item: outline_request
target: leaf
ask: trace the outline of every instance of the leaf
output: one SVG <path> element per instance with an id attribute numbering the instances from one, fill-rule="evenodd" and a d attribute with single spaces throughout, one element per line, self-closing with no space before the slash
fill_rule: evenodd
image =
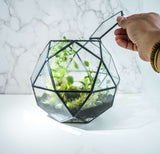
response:
<path id="1" fill-rule="evenodd" d="M 86 87 L 86 84 L 82 81 L 80 81 L 81 84 L 85 87 Z"/>
<path id="2" fill-rule="evenodd" d="M 65 70 L 64 69 L 60 69 L 59 72 L 61 76 L 64 76 L 65 74 Z"/>
<path id="3" fill-rule="evenodd" d="M 57 70 L 52 68 L 51 71 L 53 72 L 57 72 Z"/>
<path id="4" fill-rule="evenodd" d="M 88 82 L 88 78 L 84 78 L 83 80 L 86 85 Z"/>
<path id="5" fill-rule="evenodd" d="M 93 71 L 93 70 L 89 70 L 89 71 L 92 75 Z"/>
<path id="6" fill-rule="evenodd" d="M 60 77 L 56 72 L 53 76 L 54 79 L 60 79 Z"/>
<path id="7" fill-rule="evenodd" d="M 79 67 L 79 66 L 73 59 L 73 64 L 76 69 L 80 68 Z"/>
<path id="8" fill-rule="evenodd" d="M 50 51 L 55 49 L 54 48 L 54 47 L 50 47 Z"/>
<path id="9" fill-rule="evenodd" d="M 68 60 L 67 56 L 65 56 L 62 58 L 63 62 L 66 62 Z"/>
<path id="10" fill-rule="evenodd" d="M 59 51 L 61 49 L 64 47 L 60 45 L 57 47 Z"/>
<path id="11" fill-rule="evenodd" d="M 69 85 L 73 84 L 74 80 L 72 76 L 68 76 L 66 77 L 67 81 L 68 85 Z"/>
<path id="12" fill-rule="evenodd" d="M 84 61 L 85 66 L 88 67 L 89 67 L 89 62 L 88 61 Z"/>
<path id="13" fill-rule="evenodd" d="M 56 58 L 59 57 L 59 54 L 56 54 L 55 56 Z"/>
<path id="14" fill-rule="evenodd" d="M 63 36 L 63 39 L 66 40 L 67 40 L 66 36 Z"/>

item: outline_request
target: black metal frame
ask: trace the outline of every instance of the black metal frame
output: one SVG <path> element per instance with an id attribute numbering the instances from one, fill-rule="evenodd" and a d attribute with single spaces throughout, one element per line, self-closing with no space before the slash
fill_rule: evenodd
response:
<path id="1" fill-rule="evenodd" d="M 91 40 L 97 39 L 95 40 L 99 39 L 98 40 L 102 39 L 102 37 L 103 37 L 117 25 L 119 24 L 117 23 L 116 23 L 104 33 L 98 37 L 94 37 L 94 35 L 100 28 L 103 24 L 115 16 L 119 14 L 121 15 L 119 16 L 123 16 L 123 14 L 124 16 L 123 11 L 121 11 L 117 12 L 117 13 L 113 15 L 109 18 L 102 22 L 92 34 L 89 39 L 93 39 Z"/>
<path id="2" fill-rule="evenodd" d="M 115 95 L 120 78 L 114 63 L 113 61 L 113 64 L 116 70 L 116 72 L 118 76 L 118 83 L 116 84 L 103 60 L 102 47 L 100 46 L 103 46 L 110 56 L 112 60 L 112 56 L 111 55 L 102 43 L 101 40 L 101 38 L 105 35 L 112 29 L 117 25 L 117 23 L 114 25 L 107 31 L 102 35 L 99 37 L 93 37 L 95 33 L 100 27 L 103 23 L 107 21 L 116 15 L 120 13 L 121 13 L 122 16 L 124 12 L 120 11 L 108 19 L 103 22 L 95 31 L 91 36 L 89 40 L 50 40 L 46 47 L 48 46 L 48 48 L 45 60 L 42 64 L 42 66 L 37 74 L 33 82 L 32 79 L 32 75 L 30 79 L 31 79 L 32 87 L 36 100 L 37 102 L 37 100 L 34 88 L 42 89 L 43 90 L 55 92 L 64 105 L 72 116 L 72 117 L 76 117 L 81 110 L 81 109 L 86 102 L 93 93 L 104 91 L 108 90 L 115 89 L 114 95 L 113 96 L 113 100 L 114 100 Z M 62 90 L 57 90 L 55 84 L 55 83 L 51 69 L 51 67 L 49 61 L 51 59 L 57 54 L 59 53 L 68 47 L 72 49 L 71 45 L 75 43 L 80 47 L 79 50 L 75 51 L 75 55 L 74 56 L 77 54 L 78 55 L 78 52 L 82 49 L 83 49 L 87 52 L 88 52 L 98 59 L 100 60 L 99 65 L 97 69 L 93 83 L 93 84 L 90 91 L 78 91 L 74 90 L 70 91 Z M 79 109 L 76 114 L 73 114 L 72 112 L 66 104 L 59 94 L 59 92 L 66 92 L 64 93 L 70 92 L 87 93 L 89 94 L 85 100 L 81 105 Z M 97 90 L 93 91 L 96 81 L 101 65 L 102 64 L 103 64 L 114 85 L 113 87 Z M 45 65 L 47 65 L 48 70 L 50 78 L 51 78 L 52 85 L 54 89 L 49 89 L 41 87 L 35 85 L 36 81 L 42 70 Z M 53 42 L 68 42 L 68 44 L 56 52 L 49 56 L 49 53 L 52 41 Z M 100 57 L 99 57 L 87 48 L 85 47 L 88 42 L 89 44 L 89 42 L 99 48 L 100 52 Z M 99 46 L 95 45 L 94 42 L 98 42 L 99 44 Z M 78 42 L 86 42 L 84 43 L 86 44 L 82 45 Z M 78 56 L 79 60 L 83 63 L 80 58 L 79 56 Z M 87 70 L 86 66 L 84 66 L 86 69 Z M 113 105 L 113 101 L 112 101 L 112 105 L 111 106 Z M 44 50 L 42 53 L 45 52 Z M 41 56 L 40 54 L 39 58 Z M 103 81 L 105 79 L 104 77 Z M 84 123 L 86 123 L 85 120 Z"/>

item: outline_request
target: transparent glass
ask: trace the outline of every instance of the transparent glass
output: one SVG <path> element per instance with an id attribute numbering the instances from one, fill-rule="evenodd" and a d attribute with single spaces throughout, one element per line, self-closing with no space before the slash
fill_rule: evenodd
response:
<path id="1" fill-rule="evenodd" d="M 117 25 L 117 24 L 116 20 L 118 16 L 122 16 L 123 14 L 123 12 L 121 11 L 117 13 L 112 16 L 101 23 L 95 31 L 91 36 L 90 39 L 100 39 L 105 35 L 113 28 Z"/>
<path id="2" fill-rule="evenodd" d="M 41 70 L 39 75 L 37 79 L 36 80 L 34 85 L 37 87 L 44 88 L 52 90 L 54 90 L 53 85 L 51 79 L 51 77 L 49 73 L 47 63 L 45 63 Z"/>
<path id="3" fill-rule="evenodd" d="M 97 77 L 93 91 L 101 90 L 109 88 L 115 88 L 115 86 L 113 82 L 113 80 L 109 74 L 104 64 L 102 62 L 97 76 Z"/>
<path id="4" fill-rule="evenodd" d="M 32 88 L 33 86 L 34 93 L 38 106 L 40 107 L 48 113 L 50 117 L 60 122 L 69 122 L 86 123 L 91 121 L 104 112 L 112 106 L 116 90 L 120 79 L 115 66 L 111 55 L 102 43 L 100 39 L 80 40 L 67 40 L 65 37 L 64 40 L 51 40 L 48 44 L 45 49 L 40 56 L 31 78 Z M 107 20 L 100 25 L 106 26 Z M 94 33 L 94 35 L 98 33 L 101 34 L 98 27 L 98 31 Z M 115 22 L 110 29 L 116 24 Z M 115 15 L 119 15 L 120 12 Z"/>
<path id="5" fill-rule="evenodd" d="M 106 66 L 108 70 L 108 71 L 113 79 L 113 80 L 117 86 L 119 84 L 120 78 L 117 70 L 113 60 L 110 54 L 103 44 L 102 45 L 102 53 L 103 61 Z"/>
<path id="6" fill-rule="evenodd" d="M 58 121 L 63 122 L 71 118 L 71 114 L 70 113 L 65 106 L 56 93 L 51 91 L 41 89 L 37 88 L 34 88 L 34 93 L 35 93 L 38 106 L 40 107 L 48 113 L 48 115 L 52 117 Z"/>
<path id="7" fill-rule="evenodd" d="M 103 91 L 92 93 L 91 95 L 84 105 L 83 106 L 79 112 L 76 116 L 76 117 L 85 121 L 85 122 L 89 122 L 91 121 L 108 109 L 112 106 L 114 98 L 115 90 L 116 89 L 113 89 L 109 90 Z"/>
<path id="8" fill-rule="evenodd" d="M 43 51 L 40 55 L 37 62 L 33 72 L 31 78 L 32 83 L 35 82 L 36 76 L 37 78 L 39 71 L 40 73 L 41 68 L 44 63 L 48 53 L 49 48 L 49 44 L 47 44 Z"/>

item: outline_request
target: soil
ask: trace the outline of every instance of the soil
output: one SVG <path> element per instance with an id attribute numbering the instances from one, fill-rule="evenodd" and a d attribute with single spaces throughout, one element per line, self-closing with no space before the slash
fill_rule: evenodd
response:
<path id="1" fill-rule="evenodd" d="M 76 116 L 77 117 L 65 122 L 72 123 L 84 123 L 92 121 L 94 119 L 111 107 L 113 102 L 113 95 L 109 94 L 111 95 L 105 96 L 102 97 L 106 99 L 101 99 L 99 100 L 103 102 L 100 105 L 97 101 L 97 106 L 90 107 L 88 108 L 83 108 L 82 106 L 82 108 Z M 64 114 L 65 112 L 62 108 L 58 109 L 57 109 L 53 106 L 52 106 L 49 104 L 44 104 L 43 101 L 44 98 L 43 97 L 38 99 L 39 101 L 38 105 L 48 113 L 48 114 L 51 113 Z"/>
<path id="2" fill-rule="evenodd" d="M 79 112 L 79 114 L 75 117 L 82 119 L 86 122 L 88 122 L 99 116 L 100 114 L 104 112 L 112 106 L 112 103 L 113 101 L 105 103 L 104 103 L 97 106 L 86 109 L 83 110 Z"/>

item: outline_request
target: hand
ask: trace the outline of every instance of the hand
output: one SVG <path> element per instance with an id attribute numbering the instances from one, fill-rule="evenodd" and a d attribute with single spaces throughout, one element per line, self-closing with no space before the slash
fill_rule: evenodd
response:
<path id="1" fill-rule="evenodd" d="M 140 58 L 145 61 L 150 61 L 150 58 L 153 45 L 157 42 L 160 41 L 160 15 L 155 13 L 143 13 L 141 14 L 136 14 L 131 16 L 125 17 L 119 16 L 117 19 L 118 24 L 121 28 L 115 30 L 115 38 L 118 45 L 124 48 L 131 50 L 138 51 Z"/>

